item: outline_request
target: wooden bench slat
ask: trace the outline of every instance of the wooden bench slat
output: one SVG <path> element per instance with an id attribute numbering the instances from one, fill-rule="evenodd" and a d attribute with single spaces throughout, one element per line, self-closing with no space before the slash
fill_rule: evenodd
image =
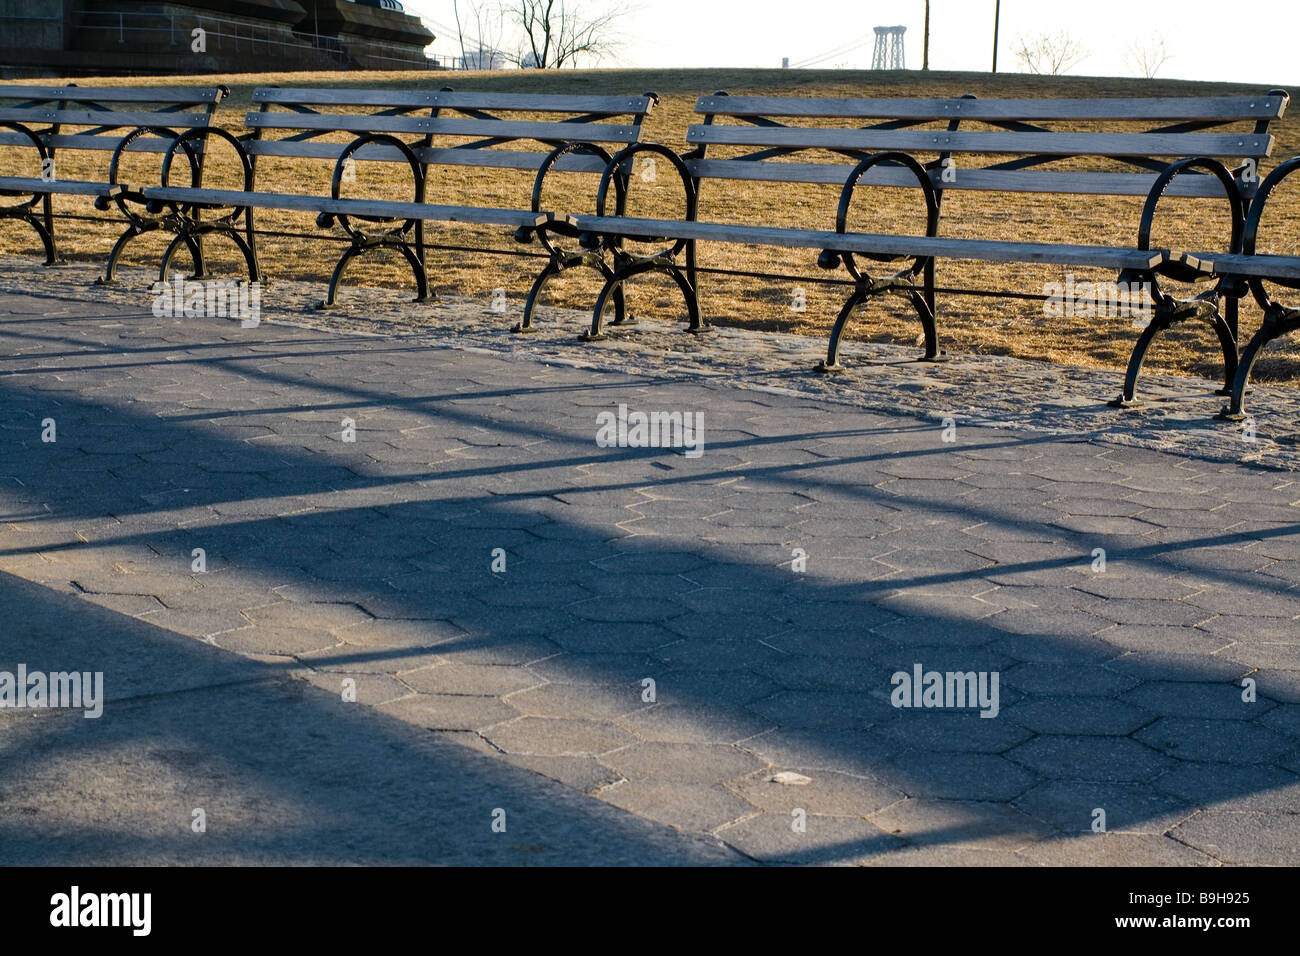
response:
<path id="1" fill-rule="evenodd" d="M 111 134 L 82 134 L 58 134 L 40 137 L 47 146 L 57 149 L 92 150 L 115 150 L 122 136 Z M 127 152 L 165 153 L 172 141 L 169 137 L 146 135 L 135 140 L 127 148 Z M 19 145 L 33 148 L 31 140 L 22 134 L 3 130 L 0 134 L 0 145 Z"/>
<path id="2" fill-rule="evenodd" d="M 643 115 L 650 111 L 653 100 L 645 96 L 634 97 L 618 96 L 529 94 L 458 91 L 405 91 L 346 89 L 258 88 L 251 99 L 256 103 L 311 106 L 335 105 L 340 106 L 367 106 L 389 108 L 402 106 L 561 113 L 619 115 Z"/>
<path id="3" fill-rule="evenodd" d="M 183 128 L 204 125 L 209 121 L 206 113 L 178 113 L 98 111 L 34 108 L 0 108 L 0 120 L 18 122 L 29 125 L 46 124 L 61 124 L 81 126 L 128 127 L 160 125 Z"/>
<path id="4" fill-rule="evenodd" d="M 536 171 L 548 154 L 544 152 L 529 152 L 498 149 L 481 149 L 421 148 L 414 151 L 417 157 L 423 162 L 436 165 L 514 169 Z M 551 168 L 556 171 L 571 172 L 602 173 L 605 167 L 605 161 L 594 155 L 569 153 L 561 157 Z"/>
<path id="5" fill-rule="evenodd" d="M 439 165 L 536 170 L 549 153 L 540 151 L 520 151 L 500 149 L 418 148 L 412 150 L 421 162 Z M 278 140 L 249 140 L 245 145 L 250 155 L 291 158 L 306 158 L 336 161 L 347 144 Z M 560 171 L 601 173 L 606 165 L 599 157 L 580 154 L 567 154 L 559 159 L 553 168 Z M 368 144 L 352 155 L 359 161 L 406 162 L 405 157 L 395 148 L 379 144 Z"/>
<path id="6" fill-rule="evenodd" d="M 220 102 L 226 92 L 222 87 L 73 87 L 14 85 L 0 83 L 0 99 L 42 100 L 64 100 L 72 102 L 136 102 L 168 104 L 196 104 Z"/>
<path id="7" fill-rule="evenodd" d="M 744 116 L 924 120 L 1013 120 L 1036 121 L 1063 120 L 1123 120 L 1165 122 L 1182 122 L 1278 119 L 1285 113 L 1286 97 L 1263 94 L 1255 96 L 1058 99 L 971 99 L 784 97 L 700 96 L 695 111 L 725 116 Z"/>
<path id="8" fill-rule="evenodd" d="M 878 255 L 923 256 L 984 261 L 1045 263 L 1117 269 L 1149 269 L 1164 262 L 1169 254 L 1164 250 L 1141 251 L 1128 247 L 1112 247 L 861 233 L 840 234 L 830 230 L 813 230 L 621 217 L 571 216 L 566 218 L 581 231 L 653 240 L 664 238 L 815 249 L 828 249 Z"/>
<path id="9" fill-rule="evenodd" d="M 491 225 L 537 227 L 553 218 L 551 214 L 487 207 L 461 206 L 365 199 L 331 198 L 297 194 L 244 192 L 239 190 L 197 189 L 186 187 L 146 187 L 139 192 L 147 199 L 181 203 L 197 203 L 219 208 L 244 206 L 308 212 L 320 212 L 361 216 L 379 216 L 397 219 L 406 218 Z"/>
<path id="10" fill-rule="evenodd" d="M 891 150 L 926 153 L 951 152 L 1073 156 L 1077 155 L 1151 157 L 1213 156 L 1265 158 L 1272 149 L 1273 137 L 1267 134 L 1137 133 L 1113 133 L 1027 132 L 813 129 L 780 127 L 691 125 L 686 140 L 693 145 L 703 144 L 872 151 Z"/>
<path id="11" fill-rule="evenodd" d="M 645 115 L 651 112 L 655 100 L 647 96 L 613 96 L 449 91 L 440 91 L 433 94 L 433 105 L 443 108 L 454 108 L 530 112 L 556 112 L 580 114 L 629 115 Z"/>
<path id="12" fill-rule="evenodd" d="M 44 180 L 37 177 L 24 177 L 2 176 L 0 180 L 0 193 L 21 194 L 44 193 L 74 195 L 113 196 L 120 194 L 125 190 L 124 186 L 86 181 L 64 180 Z"/>
<path id="13" fill-rule="evenodd" d="M 253 91 L 251 101 L 255 103 L 313 106 L 322 105 L 355 106 L 373 106 L 391 108 L 404 106 L 417 107 L 431 107 L 431 92 L 419 90 L 399 90 L 331 88 L 259 87 Z"/>
<path id="14" fill-rule="evenodd" d="M 341 114 L 251 113 L 247 114 L 246 123 L 250 128 L 340 131 L 361 133 L 368 132 L 410 133 L 491 138 L 519 138 L 545 140 L 635 143 L 640 131 L 634 126 L 606 124 L 467 119 Z"/>
<path id="15" fill-rule="evenodd" d="M 936 186 L 948 190 L 995 191 L 1066 194 L 1146 196 L 1157 178 L 1156 174 L 1078 171 L 972 170 L 959 170 L 954 183 L 935 182 Z M 688 170 L 704 179 L 713 179 L 843 185 L 854 165 L 704 159 L 686 161 Z M 1223 187 L 1214 176 L 1189 174 L 1174 179 L 1166 191 L 1166 195 L 1203 198 L 1224 196 Z M 859 181 L 865 186 L 917 187 L 917 180 L 911 172 L 899 167 L 875 166 Z"/>
<path id="16" fill-rule="evenodd" d="M 1177 260 L 1208 274 L 1266 278 L 1300 280 L 1300 257 L 1265 254 L 1250 255 L 1222 253 L 1181 253 L 1174 256 Z"/>
<path id="17" fill-rule="evenodd" d="M 287 158 L 300 158 L 336 160 L 346 147 L 346 143 L 330 143 L 315 141 L 278 140 L 255 139 L 243 142 L 248 155 Z M 368 144 L 353 155 L 360 160 L 405 162 L 405 157 L 396 148 L 379 144 Z"/>

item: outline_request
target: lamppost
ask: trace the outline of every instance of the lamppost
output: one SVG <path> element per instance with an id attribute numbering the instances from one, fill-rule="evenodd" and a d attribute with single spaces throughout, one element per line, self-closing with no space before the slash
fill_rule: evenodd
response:
<path id="1" fill-rule="evenodd" d="M 928 71 L 928 58 L 930 31 L 930 0 L 925 0 L 925 13 L 924 26 L 923 49 L 923 58 L 922 71 Z"/>
<path id="2" fill-rule="evenodd" d="M 993 43 L 992 72 L 996 74 L 997 68 L 998 34 L 999 30 L 1000 12 L 1000 0 L 996 0 L 995 5 L 995 19 Z"/>

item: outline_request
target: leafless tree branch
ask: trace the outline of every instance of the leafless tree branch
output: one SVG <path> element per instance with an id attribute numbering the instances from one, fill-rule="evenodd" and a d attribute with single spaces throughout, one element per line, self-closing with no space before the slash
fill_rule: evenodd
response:
<path id="1" fill-rule="evenodd" d="M 1030 37 L 1019 37 L 1013 51 L 1015 56 L 1031 73 L 1057 75 L 1064 73 L 1087 58 L 1089 51 L 1063 31 L 1056 34 L 1040 34 Z"/>
<path id="2" fill-rule="evenodd" d="M 1168 51 L 1164 37 L 1158 34 L 1150 39 L 1131 41 L 1126 48 L 1125 59 L 1136 75 L 1149 79 L 1154 78 L 1159 70 L 1172 56 Z"/>
<path id="3" fill-rule="evenodd" d="M 625 8 L 592 14 L 586 13 L 580 0 L 514 0 L 508 11 L 524 35 L 524 56 L 515 58 L 519 65 L 543 69 L 577 65 L 580 59 L 598 61 L 612 53 L 618 45 L 613 29 L 616 21 Z"/>

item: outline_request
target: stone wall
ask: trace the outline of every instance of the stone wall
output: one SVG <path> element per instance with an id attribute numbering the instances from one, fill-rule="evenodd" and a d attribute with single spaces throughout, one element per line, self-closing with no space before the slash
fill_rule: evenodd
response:
<path id="1" fill-rule="evenodd" d="M 416 16 L 340 0 L 208 0 L 204 2 L 93 2 L 89 0 L 0 0 L 0 77 L 50 77 L 80 75 L 155 75 L 257 72 L 272 70 L 410 69 L 433 68 L 421 50 L 434 39 Z M 203 28 L 202 42 L 196 44 L 193 29 Z"/>

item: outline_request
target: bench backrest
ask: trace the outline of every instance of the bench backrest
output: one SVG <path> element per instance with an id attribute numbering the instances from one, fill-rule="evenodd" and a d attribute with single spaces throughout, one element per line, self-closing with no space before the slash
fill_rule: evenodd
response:
<path id="1" fill-rule="evenodd" d="M 537 170 L 551 149 L 573 141 L 608 146 L 610 152 L 639 141 L 643 122 L 657 99 L 653 93 L 639 96 L 599 96 L 410 90 L 312 89 L 265 87 L 254 90 L 253 100 L 260 108 L 247 114 L 246 124 L 254 133 L 245 145 L 255 163 L 259 157 L 311 158 L 336 161 L 350 139 L 370 132 L 390 134 L 412 148 L 421 164 Z M 558 170 L 600 173 L 606 164 L 598 155 L 574 153 L 561 157 L 554 168 Z M 358 160 L 405 162 L 398 150 L 378 143 L 363 147 L 354 154 Z"/>
<path id="2" fill-rule="evenodd" d="M 884 99 L 750 97 L 719 94 L 700 97 L 695 109 L 705 120 L 688 128 L 687 143 L 695 148 L 686 165 L 694 177 L 759 181 L 842 184 L 858 161 L 873 153 L 894 150 L 911 154 L 926 164 L 936 189 L 1145 196 L 1167 163 L 1189 156 L 1216 157 L 1231 169 L 1240 162 L 1238 184 L 1248 199 L 1259 183 L 1258 167 L 1274 146 L 1267 126 L 1284 115 L 1289 95 L 1277 90 L 1250 96 L 1062 99 Z M 1213 176 L 1190 173 L 1171 182 L 1169 196 L 1223 197 L 1223 188 Z M 916 186 L 915 176 L 898 166 L 876 166 L 862 179 L 863 185 Z M 1084 157 L 1115 161 L 1089 164 L 1087 169 L 1039 168 Z M 740 155 L 713 159 L 708 152 L 723 147 L 746 150 Z M 833 161 L 808 162 L 808 151 L 833 154 Z M 943 161 L 950 161 L 954 175 L 944 176 Z"/>
<path id="3" fill-rule="evenodd" d="M 23 86 L 0 84 L 0 120 L 21 124 L 37 134 L 51 152 L 61 149 L 114 151 L 125 134 L 136 127 L 158 127 L 178 133 L 188 128 L 209 126 L 217 106 L 229 91 L 225 86 L 197 87 L 125 87 Z M 129 151 L 163 153 L 171 140 L 162 134 L 137 137 L 128 147 Z M 0 145 L 32 146 L 30 139 L 16 131 L 0 128 Z"/>

